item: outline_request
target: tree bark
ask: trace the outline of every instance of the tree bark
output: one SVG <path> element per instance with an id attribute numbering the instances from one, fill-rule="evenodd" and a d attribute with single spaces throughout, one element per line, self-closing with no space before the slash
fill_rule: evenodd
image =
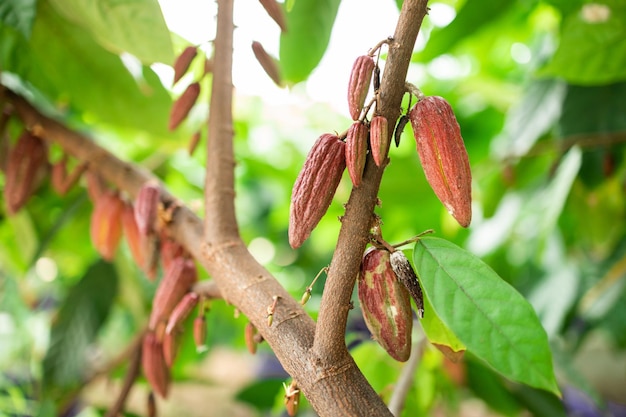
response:
<path id="1" fill-rule="evenodd" d="M 324 291 L 317 326 L 297 301 L 288 294 L 273 276 L 252 257 L 239 235 L 234 208 L 234 160 L 232 142 L 232 0 L 219 0 L 214 79 L 210 112 L 206 190 L 205 223 L 181 203 L 174 212 L 172 220 L 167 226 L 168 232 L 191 253 L 216 282 L 223 297 L 248 317 L 272 348 L 285 369 L 295 380 L 319 416 L 391 416 L 389 410 L 361 373 L 345 347 L 345 329 L 350 300 L 362 254 L 367 243 L 379 186 L 384 168 L 378 168 L 368 156 L 362 186 L 354 189 L 346 206 L 346 212 Z M 58 143 L 70 154 L 83 161 L 89 161 L 89 167 L 134 199 L 143 183 L 155 177 L 135 166 L 122 161 L 84 136 L 43 115 L 23 99 L 11 93 L 7 93 L 26 126 L 42 138 Z M 399 115 L 407 70 L 417 34 L 427 10 L 427 0 L 405 0 L 394 37 L 389 46 L 389 53 L 381 84 L 379 112 L 390 121 L 390 141 L 393 133 L 393 123 Z M 272 322 L 267 320 L 267 308 L 278 298 Z M 176 199 L 163 188 L 163 200 L 170 203 Z"/>

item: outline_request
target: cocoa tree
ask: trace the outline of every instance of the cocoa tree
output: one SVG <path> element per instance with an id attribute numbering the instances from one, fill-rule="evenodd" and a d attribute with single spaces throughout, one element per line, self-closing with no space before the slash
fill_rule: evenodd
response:
<path id="1" fill-rule="evenodd" d="M 341 225 L 323 286 L 315 320 L 266 268 L 253 257 L 243 238 L 235 206 L 236 184 L 235 122 L 233 118 L 232 54 L 234 25 L 232 0 L 218 0 L 216 33 L 212 56 L 202 63 L 202 79 L 209 71 L 211 79 L 203 195 L 204 221 L 174 195 L 153 174 L 119 157 L 74 128 L 71 114 L 51 116 L 46 87 L 35 72 L 30 80 L 21 60 L 3 60 L 3 97 L 7 113 L 3 121 L 7 131 L 26 130 L 11 150 L 4 164 L 7 213 L 13 215 L 23 207 L 48 169 L 46 148 L 57 145 L 65 155 L 53 165 L 51 183 L 58 192 L 65 194 L 87 169 L 87 182 L 94 205 L 90 237 L 103 258 L 113 260 L 125 211 L 136 205 L 123 231 L 144 275 L 155 278 L 159 260 L 163 268 L 148 322 L 121 356 L 129 365 L 120 394 L 107 413 L 114 416 L 123 408 L 128 394 L 141 370 L 156 393 L 167 398 L 177 328 L 186 314 L 206 300 L 224 300 L 247 318 L 246 340 L 252 352 L 264 340 L 292 379 L 284 397 L 288 413 L 295 413 L 301 391 L 318 415 L 399 415 L 425 344 L 411 341 L 412 317 L 406 288 L 413 296 L 424 336 L 449 360 L 456 363 L 466 350 L 497 373 L 514 381 L 560 396 L 552 369 L 552 360 L 545 331 L 529 303 L 482 261 L 449 241 L 428 236 L 402 237 L 414 245 L 411 265 L 397 245 L 389 244 L 381 235 L 388 218 L 377 213 L 381 182 L 388 162 L 394 158 L 389 144 L 402 136 L 396 125 L 410 123 L 427 181 L 450 214 L 464 227 L 469 226 L 471 213 L 469 164 L 454 112 L 444 98 L 429 96 L 407 82 L 407 72 L 421 24 L 428 11 L 425 0 L 404 1 L 394 32 L 369 51 L 364 68 L 356 65 L 347 89 L 352 125 L 345 134 L 322 135 L 307 157 L 293 190 L 288 242 L 296 248 L 302 245 L 328 208 L 343 171 L 344 155 L 352 185 L 340 221 Z M 365 377 L 346 346 L 346 332 L 357 275 L 360 306 L 370 331 L 391 357 L 403 361 L 411 357 L 387 405 Z M 178 128 L 200 96 L 201 80 L 190 83 L 170 109 L 169 130 Z M 281 68 L 286 78 L 298 81 L 288 63 L 295 58 L 286 52 L 278 64 L 255 42 L 254 54 L 271 77 L 278 82 Z M 297 24 L 304 12 L 285 12 L 276 2 L 262 2 L 283 30 Z M 52 27 L 72 13 L 53 2 L 38 5 L 38 17 Z M 176 82 L 196 59 L 198 48 L 186 48 L 174 66 Z M 577 160 L 573 147 L 556 171 L 555 188 Z M 57 410 L 65 411 L 80 387 L 57 397 Z M 84 276 L 94 281 L 102 280 L 103 271 L 115 274 L 110 266 L 101 266 Z M 201 314 L 194 321 L 196 339 L 208 329 Z M 60 372 L 55 370 L 46 394 L 53 398 Z M 385 48 L 383 72 L 371 57 Z M 378 326 L 404 329 L 401 336 L 391 336 Z M 197 282 L 195 262 L 211 277 Z M 65 174 L 68 154 L 76 161 L 72 174 Z M 363 259 L 367 244 L 373 245 L 375 257 Z M 365 102 L 373 73 L 373 102 Z M 60 310 L 59 318 L 72 317 L 71 306 Z M 298 0 L 292 7 L 312 7 L 310 2 Z M 312 283 L 305 291 L 305 299 L 312 292 Z M 111 302 L 115 289 L 105 296 Z M 143 82 L 155 85 L 148 75 Z M 64 337 L 60 326 L 55 337 Z M 106 313 L 95 327 L 102 327 Z M 378 299 L 381 287 L 387 292 Z"/>

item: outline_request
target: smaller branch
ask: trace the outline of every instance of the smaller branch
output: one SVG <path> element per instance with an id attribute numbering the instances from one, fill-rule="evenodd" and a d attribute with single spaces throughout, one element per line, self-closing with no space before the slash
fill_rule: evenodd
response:
<path id="1" fill-rule="evenodd" d="M 123 383 L 122 389 L 113 407 L 109 409 L 105 416 L 106 417 L 115 417 L 121 414 L 124 408 L 128 396 L 140 372 L 142 349 L 142 343 L 136 343 L 130 365 Z"/>
<path id="2" fill-rule="evenodd" d="M 404 406 L 407 395 L 414 381 L 415 372 L 423 354 L 424 348 L 425 338 L 422 338 L 421 340 L 414 342 L 411 351 L 410 358 L 403 368 L 389 403 L 389 409 L 394 416 L 400 416 Z"/>

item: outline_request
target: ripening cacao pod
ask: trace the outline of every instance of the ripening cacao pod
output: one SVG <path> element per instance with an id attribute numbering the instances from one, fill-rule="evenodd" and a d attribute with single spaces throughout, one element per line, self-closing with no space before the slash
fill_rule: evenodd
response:
<path id="1" fill-rule="evenodd" d="M 358 187 L 361 182 L 366 161 L 368 133 L 368 128 L 364 123 L 357 121 L 352 124 L 349 129 L 346 138 L 346 144 L 345 148 L 346 154 L 346 163 L 350 177 L 354 186 Z"/>
<path id="2" fill-rule="evenodd" d="M 292 189 L 289 223 L 289 243 L 293 249 L 300 247 L 310 234 L 329 207 L 346 165 L 345 154 L 345 143 L 340 140 L 338 136 L 331 134 L 322 134 L 315 143 L 309 153 Z"/>
<path id="3" fill-rule="evenodd" d="M 173 67 L 174 71 L 174 77 L 173 82 L 174 84 L 178 82 L 188 70 L 192 61 L 196 57 L 198 50 L 196 46 L 187 46 L 183 51 L 177 58 L 175 62 Z"/>
<path id="4" fill-rule="evenodd" d="M 409 358 L 411 346 L 412 314 L 409 294 L 404 286 L 398 279 L 390 264 L 390 253 L 383 249 L 369 248 L 364 254 L 358 279 L 358 295 L 365 322 L 373 337 L 393 358 L 399 361 L 405 361 Z"/>
<path id="5" fill-rule="evenodd" d="M 174 131 L 187 116 L 194 105 L 200 93 L 200 86 L 199 82 L 194 82 L 188 86 L 181 96 L 175 101 L 171 109 L 169 123 L 168 127 L 170 131 Z"/>
<path id="6" fill-rule="evenodd" d="M 358 120 L 366 98 L 368 93 L 373 71 L 376 65 L 372 57 L 365 55 L 359 57 L 355 60 L 349 80 L 348 95 L 348 103 L 350 115 L 354 121 Z"/>
<path id="7" fill-rule="evenodd" d="M 143 236 L 153 233 L 157 218 L 158 211 L 158 207 L 160 200 L 160 190 L 158 184 L 153 181 L 146 181 L 140 189 L 137 196 L 134 207 L 135 213 L 135 217 L 139 233 Z"/>
<path id="8" fill-rule="evenodd" d="M 424 309 L 423 294 L 417 277 L 409 261 L 403 252 L 399 250 L 397 250 L 390 254 L 390 263 L 393 270 L 399 280 L 406 288 L 416 304 L 418 317 L 423 319 L 424 313 Z"/>
<path id="9" fill-rule="evenodd" d="M 142 348 L 142 365 L 144 374 L 154 391 L 166 399 L 168 391 L 170 378 L 169 371 L 165 362 L 162 344 L 157 338 L 154 332 L 148 331 L 144 337 Z"/>
<path id="10" fill-rule="evenodd" d="M 48 168 L 48 158 L 46 145 L 41 139 L 26 131 L 22 133 L 14 147 L 9 153 L 6 170 L 6 174 L 4 190 L 4 196 L 9 214 L 15 214 L 28 200 L 43 179 Z"/>
<path id="11" fill-rule="evenodd" d="M 375 115 L 370 122 L 370 140 L 372 156 L 376 165 L 380 167 L 386 158 L 389 146 L 389 138 L 388 123 L 386 117 L 379 115 Z"/>
<path id="12" fill-rule="evenodd" d="M 197 281 L 197 270 L 195 264 L 192 260 L 180 257 L 174 260 L 166 271 L 164 276 L 158 287 L 154 297 L 152 310 L 149 322 L 149 328 L 156 331 L 158 324 L 165 324 L 176 306 L 185 295 Z"/>
<path id="13" fill-rule="evenodd" d="M 124 203 L 120 198 L 118 193 L 114 191 L 107 191 L 99 197 L 95 204 L 91 219 L 90 231 L 92 243 L 104 260 L 112 261 L 122 235 L 122 215 L 124 208 Z"/>
<path id="14" fill-rule="evenodd" d="M 467 227 L 471 221 L 471 174 L 468 155 L 461 134 L 459 125 L 452 109 L 445 99 L 431 95 L 419 101 L 409 112 L 409 116 L 416 141 L 420 159 L 426 178 L 439 199 L 450 213 L 463 227 Z"/>

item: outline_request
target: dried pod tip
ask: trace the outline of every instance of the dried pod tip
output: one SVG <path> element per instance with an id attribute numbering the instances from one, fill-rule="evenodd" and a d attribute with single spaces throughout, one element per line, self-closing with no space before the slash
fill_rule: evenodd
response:
<path id="1" fill-rule="evenodd" d="M 348 91 L 348 103 L 350 115 L 354 121 L 358 120 L 369 90 L 372 75 L 375 65 L 373 58 L 367 55 L 357 57 L 353 65 L 352 71 L 350 75 Z"/>
<path id="2" fill-rule="evenodd" d="M 345 151 L 345 144 L 337 135 L 329 134 L 322 134 L 315 143 L 309 153 L 293 187 L 291 199 L 289 223 L 289 242 L 292 248 L 298 248 L 309 236 L 329 207 L 346 166 Z"/>
<path id="3" fill-rule="evenodd" d="M 345 149 L 346 153 L 346 163 L 350 177 L 354 186 L 356 187 L 360 186 L 366 161 L 368 133 L 368 128 L 364 123 L 357 121 L 352 124 L 349 129 L 346 138 L 346 145 Z"/>
<path id="4" fill-rule="evenodd" d="M 364 254 L 358 279 L 358 295 L 365 323 L 376 341 L 395 359 L 399 361 L 406 361 L 410 355 L 412 322 L 412 315 L 409 294 L 403 284 L 399 281 L 390 264 L 390 253 L 384 249 L 369 248 Z"/>
<path id="5" fill-rule="evenodd" d="M 426 178 L 439 199 L 450 213 L 463 227 L 467 227 L 471 221 L 471 173 L 468 155 L 461 134 L 459 125 L 452 109 L 445 99 L 433 96 L 422 99 L 410 110 L 409 116 L 413 129 L 419 156 Z"/>
<path id="6" fill-rule="evenodd" d="M 397 250 L 390 254 L 390 263 L 394 272 L 400 281 L 406 288 L 416 304 L 418 318 L 424 318 L 424 309 L 423 294 L 417 277 L 409 261 L 403 252 L 399 250 Z"/>

